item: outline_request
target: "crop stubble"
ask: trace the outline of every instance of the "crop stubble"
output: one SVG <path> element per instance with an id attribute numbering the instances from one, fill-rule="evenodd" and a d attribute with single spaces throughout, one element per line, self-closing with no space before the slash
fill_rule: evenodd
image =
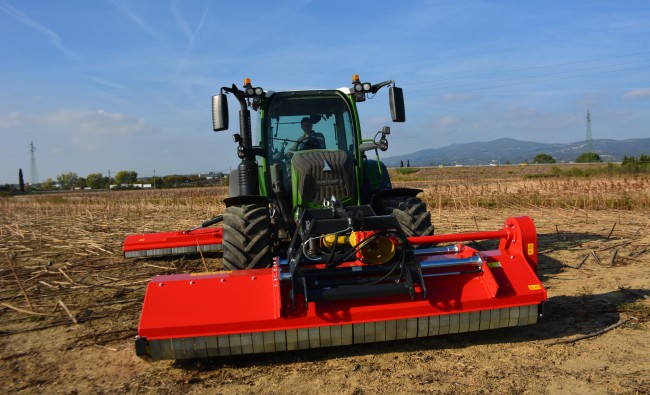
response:
<path id="1" fill-rule="evenodd" d="M 540 276 L 549 292 L 551 313 L 545 322 L 529 327 L 346 348 L 201 361 L 147 363 L 135 357 L 131 346 L 147 281 L 156 274 L 222 269 L 219 255 L 191 256 L 169 259 L 128 260 L 121 258 L 121 244 L 126 234 L 189 228 L 223 211 L 226 188 L 50 194 L 0 198 L 0 372 L 4 378 L 3 392 L 121 392 L 316 393 L 458 393 L 503 392 L 642 393 L 650 392 L 649 342 L 648 338 L 650 230 L 649 177 L 523 178 L 516 167 L 512 174 L 480 169 L 426 169 L 407 175 L 394 174 L 395 184 L 422 188 L 438 233 L 498 230 L 506 216 L 526 214 L 534 218 L 539 234 Z M 594 337 L 572 341 L 588 334 L 596 333 L 624 319 L 626 323 Z M 494 242 L 479 242 L 485 248 L 494 248 Z"/>

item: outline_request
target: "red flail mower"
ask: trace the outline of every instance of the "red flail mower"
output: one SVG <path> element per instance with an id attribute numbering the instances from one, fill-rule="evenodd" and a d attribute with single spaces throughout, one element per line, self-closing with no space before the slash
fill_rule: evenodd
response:
<path id="1" fill-rule="evenodd" d="M 215 131 L 228 129 L 226 93 L 233 94 L 241 104 L 240 118 L 241 134 L 234 135 L 242 163 L 230 176 L 230 193 L 224 214 L 188 231 L 127 236 L 123 249 L 126 257 L 161 256 L 205 251 L 222 251 L 225 272 L 154 276 L 147 288 L 135 345 L 137 355 L 154 360 L 211 357 L 307 349 L 414 338 L 535 324 L 541 316 L 548 295 L 537 276 L 537 237 L 533 221 L 527 217 L 509 217 L 501 230 L 435 236 L 426 206 L 416 195 L 422 191 L 408 188 L 392 188 L 386 167 L 377 160 L 367 159 L 366 152 L 387 149 L 388 126 L 370 140 L 362 140 L 355 105 L 389 84 L 392 121 L 404 121 L 403 95 L 392 80 L 377 84 L 361 83 L 355 75 L 351 89 L 268 92 L 245 81 L 244 90 L 226 86 L 213 100 L 213 118 Z M 249 108 L 261 111 L 260 145 L 252 145 Z M 461 242 L 491 239 L 500 240 L 496 249 L 481 252 Z M 310 137 L 312 124 L 320 124 L 316 138 Z M 208 227 L 222 221 L 223 227 Z"/>

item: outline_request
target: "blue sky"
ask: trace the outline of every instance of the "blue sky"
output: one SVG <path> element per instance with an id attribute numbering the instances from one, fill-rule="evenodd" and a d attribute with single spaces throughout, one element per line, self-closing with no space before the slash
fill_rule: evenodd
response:
<path id="1" fill-rule="evenodd" d="M 363 81 L 376 82 L 392 79 L 405 90 L 407 123 L 391 125 L 386 91 L 360 106 L 364 136 L 370 137 L 385 124 L 391 126 L 389 156 L 458 143 L 493 140 L 504 137 L 549 143 L 585 140 L 585 115 L 591 111 L 593 138 L 628 139 L 650 137 L 650 3 L 646 1 L 317 1 L 186 1 L 72 0 L 68 1 L 0 0 L 0 183 L 17 183 L 18 167 L 30 178 L 29 143 L 34 141 L 39 181 L 72 171 L 83 177 L 91 173 L 134 169 L 142 176 L 229 170 L 239 164 L 231 137 L 236 131 L 237 122 L 226 132 L 212 133 L 210 100 L 220 88 L 250 77 L 255 85 L 274 91 L 311 88 L 336 88 L 349 85 L 352 74 L 360 74 Z"/>

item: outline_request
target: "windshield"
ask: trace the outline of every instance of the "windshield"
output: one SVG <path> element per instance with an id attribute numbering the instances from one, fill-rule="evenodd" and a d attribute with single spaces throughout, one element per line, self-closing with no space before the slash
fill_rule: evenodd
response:
<path id="1" fill-rule="evenodd" d="M 285 160 L 287 152 L 306 149 L 327 149 L 342 150 L 347 152 L 354 158 L 354 137 L 351 111 L 343 94 L 337 91 L 307 91 L 303 92 L 282 92 L 274 94 L 265 115 L 265 123 L 267 146 L 272 163 Z M 316 136 L 314 144 L 300 144 L 309 136 Z"/>

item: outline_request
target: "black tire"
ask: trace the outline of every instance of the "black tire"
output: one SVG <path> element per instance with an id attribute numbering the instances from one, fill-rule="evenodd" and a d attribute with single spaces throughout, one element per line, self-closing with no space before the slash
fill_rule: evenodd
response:
<path id="1" fill-rule="evenodd" d="M 232 270 L 239 270 L 270 267 L 271 263 L 271 227 L 268 206 L 257 204 L 243 204 L 227 207 L 223 215 L 223 237 L 222 241 L 223 253 L 223 263 L 226 268 Z"/>
<path id="2" fill-rule="evenodd" d="M 434 227 L 431 222 L 430 212 L 427 210 L 426 203 L 417 197 L 401 196 L 386 196 L 378 200 L 375 205 L 375 211 L 381 215 L 394 215 L 407 237 L 416 236 L 429 236 L 434 234 Z"/>

